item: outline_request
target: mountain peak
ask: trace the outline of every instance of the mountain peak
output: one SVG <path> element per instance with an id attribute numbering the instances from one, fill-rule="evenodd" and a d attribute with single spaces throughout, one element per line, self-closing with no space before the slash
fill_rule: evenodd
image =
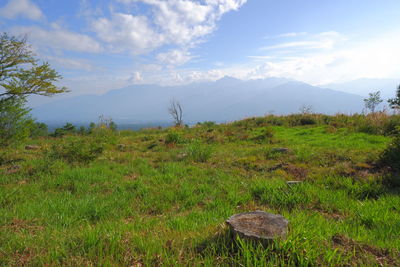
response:
<path id="1" fill-rule="evenodd" d="M 216 81 L 218 83 L 225 83 L 223 84 L 230 83 L 235 83 L 242 82 L 242 80 L 229 76 L 224 76 L 224 77 Z"/>

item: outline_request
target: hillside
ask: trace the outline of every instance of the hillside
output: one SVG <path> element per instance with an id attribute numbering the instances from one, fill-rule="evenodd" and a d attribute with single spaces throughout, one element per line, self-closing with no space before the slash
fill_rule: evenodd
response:
<path id="1" fill-rule="evenodd" d="M 117 122 L 124 123 L 146 123 L 171 121 L 167 110 L 171 100 L 176 99 L 181 103 L 184 109 L 184 121 L 188 123 L 195 123 L 199 121 L 217 121 L 221 122 L 235 120 L 251 116 L 260 116 L 270 112 L 277 114 L 288 114 L 298 112 L 301 106 L 308 105 L 316 112 L 331 114 L 339 112 L 346 113 L 352 113 L 361 112 L 363 107 L 363 98 L 360 96 L 328 89 L 324 89 L 299 82 L 280 78 L 271 78 L 260 80 L 252 80 L 244 81 L 228 77 L 226 77 L 215 82 L 197 83 L 181 86 L 137 85 L 110 91 L 103 95 L 85 95 L 57 101 L 34 108 L 32 113 L 38 120 L 48 122 L 82 122 L 97 121 L 98 116 L 102 114 L 112 118 Z"/>
<path id="2" fill-rule="evenodd" d="M 352 116 L 293 115 L 286 117 L 260 117 L 219 125 L 207 123 L 191 128 L 172 128 L 114 132 L 101 127 L 86 135 L 71 134 L 56 138 L 52 137 L 32 139 L 28 150 L 20 147 L 1 148 L 0 155 L 0 266 L 262 266 L 400 266 L 400 197 L 398 189 L 391 185 L 391 175 L 373 164 L 390 141 L 391 137 L 360 132 L 386 129 L 376 117 Z M 224 222 L 234 213 L 261 210 L 282 215 L 289 220 L 289 232 L 286 239 L 280 239 L 266 247 L 232 238 Z M 390 124 L 399 117 L 385 117 L 385 123 Z M 286 185 L 289 180 L 302 182 L 293 186 Z"/>

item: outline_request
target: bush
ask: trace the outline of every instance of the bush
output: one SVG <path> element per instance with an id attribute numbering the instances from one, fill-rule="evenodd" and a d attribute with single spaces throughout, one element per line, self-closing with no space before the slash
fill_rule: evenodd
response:
<path id="1" fill-rule="evenodd" d="M 397 172 L 400 171 L 400 127 L 397 127 L 396 130 L 397 132 L 391 143 L 388 146 L 381 155 L 379 160 L 381 165 L 390 167 L 392 170 Z"/>
<path id="2" fill-rule="evenodd" d="M 118 140 L 117 137 L 118 132 L 115 131 L 109 128 L 97 127 L 93 129 L 92 129 L 90 134 L 91 138 L 95 139 L 96 141 L 97 142 L 103 144 L 104 146 L 107 145 L 116 145 Z"/>
<path id="3" fill-rule="evenodd" d="M 29 115 L 29 109 L 24 107 L 26 101 L 23 99 L 12 98 L 10 99 L 0 99 L 0 146 L 6 146 L 24 141 L 25 139 L 29 137 L 33 125 L 33 121 Z"/>
<path id="4" fill-rule="evenodd" d="M 41 123 L 37 122 L 33 125 L 30 135 L 30 137 L 35 138 L 40 137 L 44 137 L 48 136 L 48 127 L 45 123 Z"/>
<path id="5" fill-rule="evenodd" d="M 102 154 L 104 149 L 104 144 L 95 139 L 81 139 L 71 138 L 66 140 L 66 142 L 60 145 L 53 145 L 49 154 L 49 157 L 53 159 L 59 159 L 67 161 L 69 163 L 88 163 L 94 160 Z"/>
<path id="6" fill-rule="evenodd" d="M 263 127 L 265 128 L 260 128 L 253 131 L 250 139 L 258 143 L 263 143 L 267 141 L 270 142 L 273 137 L 273 132 L 271 128 Z"/>
<path id="7" fill-rule="evenodd" d="M 183 139 L 180 133 L 176 132 L 177 131 L 173 131 L 169 133 L 168 133 L 165 139 L 165 143 L 168 144 L 176 144 L 183 143 Z"/>
<path id="8" fill-rule="evenodd" d="M 67 134 L 71 134 L 76 133 L 76 126 L 75 126 L 72 124 L 67 122 L 62 128 L 56 128 L 53 135 L 55 137 L 61 137 Z"/>
<path id="9" fill-rule="evenodd" d="M 188 145 L 186 151 L 187 157 L 192 160 L 196 162 L 206 162 L 211 156 L 213 152 L 210 146 L 209 146 L 202 144 L 197 140 L 195 140 L 195 141 Z"/>

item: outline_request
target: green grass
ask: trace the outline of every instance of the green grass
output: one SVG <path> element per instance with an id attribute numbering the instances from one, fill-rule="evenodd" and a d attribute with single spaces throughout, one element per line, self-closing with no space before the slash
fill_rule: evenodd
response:
<path id="1" fill-rule="evenodd" d="M 390 141 L 390 137 L 355 132 L 345 128 L 332 129 L 328 126 L 298 126 L 244 127 L 237 123 L 225 125 L 205 125 L 178 131 L 171 129 L 151 129 L 135 132 L 125 131 L 113 135 L 110 141 L 104 141 L 104 151 L 95 157 L 90 157 L 90 146 L 83 151 L 83 162 L 72 152 L 67 150 L 59 152 L 64 157 L 49 157 L 53 144 L 70 148 L 69 143 L 90 142 L 91 136 L 74 136 L 31 140 L 40 146 L 41 150 L 7 149 L 1 150 L 0 183 L 0 266 L 144 266 L 162 265 L 171 266 L 203 265 L 248 266 L 327 266 L 350 265 L 366 266 L 385 265 L 389 266 L 400 265 L 400 197 L 398 189 L 386 187 L 383 181 L 387 173 L 374 167 L 374 163 Z M 254 210 L 262 210 L 283 215 L 290 221 L 289 236 L 266 247 L 231 237 L 224 222 L 231 214 Z M 302 184 L 290 187 L 286 185 L 286 180 L 302 180 Z M 271 152 L 278 147 L 290 148 L 288 153 Z M 73 153 L 74 161 L 69 160 L 69 153 Z"/>

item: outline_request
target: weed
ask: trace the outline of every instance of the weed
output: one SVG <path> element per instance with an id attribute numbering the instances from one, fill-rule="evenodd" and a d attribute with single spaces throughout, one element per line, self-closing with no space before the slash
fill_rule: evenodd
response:
<path id="1" fill-rule="evenodd" d="M 58 145 L 53 145 L 49 153 L 49 157 L 55 159 L 61 159 L 66 161 L 69 163 L 82 163 L 86 164 L 94 160 L 102 154 L 104 149 L 104 145 L 96 140 L 88 139 L 90 140 L 77 139 L 73 138 L 65 139 L 65 143 Z"/>
<path id="2" fill-rule="evenodd" d="M 213 150 L 211 146 L 202 144 L 199 140 L 194 140 L 196 141 L 192 141 L 186 148 L 187 159 L 188 158 L 196 162 L 205 162 L 212 156 Z"/>
<path id="3" fill-rule="evenodd" d="M 173 131 L 172 131 L 168 133 L 165 138 L 165 144 L 179 144 L 184 142 L 184 140 L 182 136 L 179 132 Z"/>

